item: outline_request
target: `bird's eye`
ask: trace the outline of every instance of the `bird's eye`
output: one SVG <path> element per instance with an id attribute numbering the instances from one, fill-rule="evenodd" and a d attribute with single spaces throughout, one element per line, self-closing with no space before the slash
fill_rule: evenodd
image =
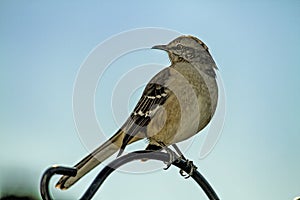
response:
<path id="1" fill-rule="evenodd" d="M 177 50 L 182 50 L 183 49 L 183 45 L 179 44 L 177 44 L 176 47 Z"/>

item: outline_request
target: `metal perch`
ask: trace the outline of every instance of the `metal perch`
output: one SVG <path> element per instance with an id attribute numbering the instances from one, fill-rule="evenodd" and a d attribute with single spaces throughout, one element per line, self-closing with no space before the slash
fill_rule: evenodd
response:
<path id="1" fill-rule="evenodd" d="M 130 162 L 135 160 L 146 159 L 151 159 L 158 160 L 166 162 L 170 162 L 170 156 L 168 153 L 160 152 L 147 151 L 136 151 L 123 156 L 118 158 L 113 161 L 107 166 L 103 168 L 101 172 L 100 172 L 86 191 L 80 199 L 83 200 L 90 200 L 95 194 L 99 188 L 109 175 L 118 168 L 123 165 Z M 75 168 L 64 167 L 60 166 L 54 166 L 47 169 L 44 173 L 41 180 L 40 185 L 40 192 L 43 200 L 52 200 L 49 191 L 49 182 L 51 178 L 54 174 L 74 176 L 76 175 L 77 171 Z M 191 176 L 198 184 L 202 189 L 210 200 L 219 200 L 218 196 L 210 185 L 204 177 L 196 169 Z M 180 158 L 172 163 L 172 164 L 177 167 L 188 173 L 192 170 L 192 166 L 188 162 L 187 160 L 181 159 Z"/>

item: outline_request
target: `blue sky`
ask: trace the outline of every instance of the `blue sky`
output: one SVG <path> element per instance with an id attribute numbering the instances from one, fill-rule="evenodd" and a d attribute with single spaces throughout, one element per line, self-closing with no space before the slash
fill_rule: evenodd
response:
<path id="1" fill-rule="evenodd" d="M 287 1 L 253 1 L 249 2 L 235 1 L 222 2 L 194 1 L 177 2 L 171 1 L 132 2 L 102 1 L 54 1 L 50 2 L 2 0 L 0 4 L 0 91 L 1 95 L 0 130 L 0 171 L 0 195 L 27 181 L 32 189 L 38 192 L 38 185 L 42 172 L 49 166 L 56 163 L 71 166 L 88 153 L 78 136 L 73 118 L 72 103 L 73 86 L 82 63 L 93 49 L 100 43 L 111 36 L 130 29 L 148 27 L 158 27 L 171 29 L 198 37 L 206 43 L 219 68 L 225 89 L 226 99 L 226 116 L 221 137 L 213 151 L 204 159 L 199 159 L 199 147 L 205 137 L 199 133 L 186 157 L 194 161 L 216 190 L 221 199 L 291 199 L 300 194 L 299 182 L 300 176 L 299 148 L 300 134 L 299 114 L 300 90 L 300 57 L 300 2 L 295 0 Z M 178 174 L 178 170 L 173 168 L 168 171 L 161 171 L 140 175 L 116 173 L 108 180 L 97 194 L 99 199 L 152 199 L 158 196 L 162 199 L 182 198 L 197 199 L 204 195 L 192 180 L 183 180 Z M 92 173 L 67 192 L 53 191 L 54 195 L 63 195 L 63 198 L 77 198 L 96 173 Z M 167 54 L 161 52 L 147 51 L 130 55 L 138 60 L 147 57 L 168 66 Z M 105 134 L 112 135 L 115 130 L 110 114 L 97 110 L 97 118 L 108 120 Z M 95 108 L 100 109 L 109 101 L 108 97 L 101 98 L 97 92 Z M 130 59 L 124 58 L 124 65 L 130 66 Z M 113 81 L 113 71 L 106 76 Z M 122 67 L 122 58 L 115 65 Z M 132 101 L 137 101 L 138 93 Z"/>

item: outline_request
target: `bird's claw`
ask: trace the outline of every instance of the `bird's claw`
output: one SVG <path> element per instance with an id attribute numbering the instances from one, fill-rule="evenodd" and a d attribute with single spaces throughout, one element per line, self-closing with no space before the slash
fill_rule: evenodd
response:
<path id="1" fill-rule="evenodd" d="M 197 168 L 193 163 L 193 161 L 186 160 L 187 164 L 187 166 L 191 167 L 190 168 L 190 172 L 189 173 L 185 173 L 184 170 L 181 169 L 179 172 L 181 176 L 182 176 L 186 179 L 193 175 L 193 174 L 195 170 L 196 172 Z"/>
<path id="2" fill-rule="evenodd" d="M 167 164 L 166 167 L 162 168 L 165 170 L 168 170 L 172 163 L 168 162 L 169 163 L 165 163 Z"/>
<path id="3" fill-rule="evenodd" d="M 169 155 L 169 161 L 167 162 L 165 162 L 167 166 L 164 168 L 162 169 L 166 170 L 169 169 L 169 168 L 174 161 L 178 159 L 178 157 L 175 152 L 168 148 L 165 149 Z"/>

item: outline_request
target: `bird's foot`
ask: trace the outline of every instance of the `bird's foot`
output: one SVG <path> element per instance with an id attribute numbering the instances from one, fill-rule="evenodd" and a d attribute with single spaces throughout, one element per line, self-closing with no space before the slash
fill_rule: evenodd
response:
<path id="1" fill-rule="evenodd" d="M 173 151 L 169 148 L 167 146 L 165 149 L 169 155 L 169 160 L 168 162 L 164 162 L 168 165 L 164 168 L 162 169 L 166 170 L 169 169 L 169 168 L 174 161 L 178 159 L 178 155 Z"/>
<path id="2" fill-rule="evenodd" d="M 194 171 L 198 170 L 197 169 L 197 168 L 193 163 L 193 161 L 188 161 L 190 160 L 185 159 L 187 163 L 187 167 L 188 166 L 190 167 L 190 171 L 189 173 L 185 173 L 182 169 L 179 171 L 180 175 L 184 177 L 186 179 L 193 175 Z"/>

